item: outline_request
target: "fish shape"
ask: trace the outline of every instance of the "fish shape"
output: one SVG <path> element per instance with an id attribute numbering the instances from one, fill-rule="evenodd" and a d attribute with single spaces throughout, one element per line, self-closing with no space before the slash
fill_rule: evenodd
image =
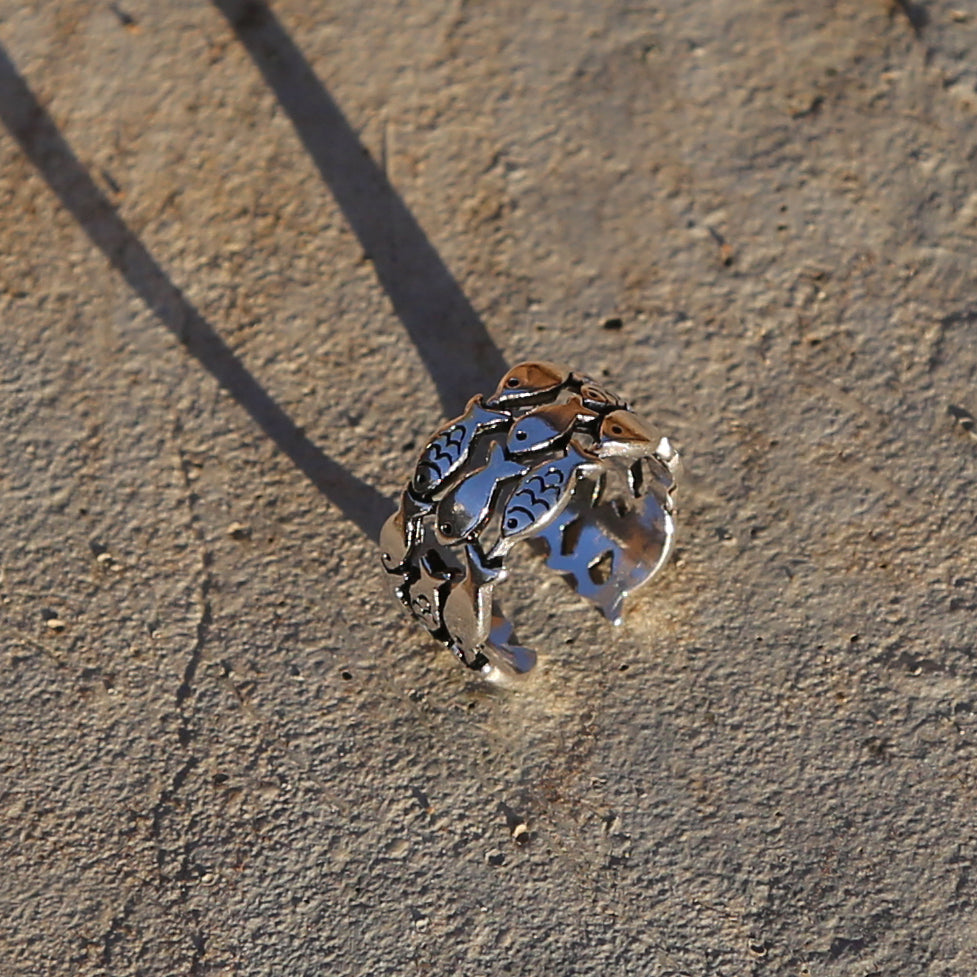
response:
<path id="1" fill-rule="evenodd" d="M 502 379 L 492 397 L 486 402 L 490 406 L 509 406 L 526 404 L 545 399 L 550 395 L 554 395 L 571 378 L 568 371 L 551 363 L 541 361 L 520 363 L 512 368 Z"/>
<path id="2" fill-rule="evenodd" d="M 583 403 L 588 407 L 595 410 L 605 412 L 612 409 L 627 408 L 627 404 L 619 398 L 612 394 L 594 379 L 586 375 L 574 373 L 571 378 L 571 387 L 578 390 Z"/>
<path id="3" fill-rule="evenodd" d="M 451 582 L 450 575 L 430 567 L 426 560 L 422 559 L 418 562 L 416 578 L 409 583 L 405 589 L 405 602 L 418 620 L 433 633 L 440 633 L 443 624 L 442 610 L 446 595 L 449 590 Z"/>
<path id="4" fill-rule="evenodd" d="M 422 499 L 430 498 L 467 461 L 476 440 L 480 435 L 511 423 L 512 418 L 508 413 L 489 409 L 485 406 L 481 396 L 477 395 L 468 402 L 465 413 L 445 425 L 432 439 L 424 450 L 416 467 L 411 483 L 414 492 Z"/>
<path id="5" fill-rule="evenodd" d="M 602 460 L 613 459 L 628 465 L 627 482 L 633 496 L 639 497 L 647 491 L 653 492 L 668 509 L 668 493 L 675 488 L 675 476 L 680 467 L 679 455 L 666 437 L 660 437 L 645 425 L 633 414 L 626 410 L 618 410 L 610 413 L 602 421 L 594 451 Z M 651 475 L 651 481 L 647 487 L 645 483 L 647 475 Z"/>
<path id="6" fill-rule="evenodd" d="M 562 448 L 573 432 L 575 425 L 597 417 L 595 412 L 584 406 L 579 397 L 573 397 L 566 402 L 550 404 L 536 408 L 521 417 L 509 431 L 506 444 L 508 451 L 516 457 L 544 450 Z"/>
<path id="7" fill-rule="evenodd" d="M 601 506 L 601 510 L 582 513 L 568 509 L 539 533 L 537 538 L 546 544 L 546 565 L 568 578 L 577 593 L 593 602 L 611 622 L 620 623 L 626 597 L 657 574 L 667 561 L 673 547 L 675 528 L 674 519 L 655 496 L 649 495 L 640 501 L 637 508 L 622 516 L 611 507 Z"/>
<path id="8" fill-rule="evenodd" d="M 420 537 L 422 517 L 433 511 L 433 503 L 420 501 L 413 497 L 410 491 L 404 491 L 401 503 L 396 512 L 387 519 L 380 533 L 381 563 L 387 571 L 393 573 L 403 569 L 409 554 Z"/>
<path id="9" fill-rule="evenodd" d="M 601 422 L 598 433 L 598 442 L 594 449 L 596 454 L 602 458 L 618 457 L 625 459 L 635 459 L 652 455 L 660 439 L 633 414 L 629 411 L 621 409 L 607 414 Z"/>
<path id="10" fill-rule="evenodd" d="M 494 556 L 496 551 L 545 527 L 563 511 L 569 501 L 578 479 L 585 474 L 596 475 L 602 470 L 598 459 L 571 441 L 566 454 L 563 458 L 541 463 L 531 470 L 514 489 L 503 510 L 499 542 L 490 555 Z"/>
<path id="11" fill-rule="evenodd" d="M 468 665 L 478 649 L 489 637 L 492 623 L 492 596 L 494 584 L 505 577 L 505 569 L 486 565 L 476 548 L 471 545 L 465 545 L 460 556 L 465 568 L 465 576 L 451 588 L 442 608 L 442 617 L 456 654 Z"/>
<path id="12" fill-rule="evenodd" d="M 507 458 L 501 444 L 497 441 L 492 444 L 487 464 L 469 475 L 447 493 L 438 504 L 436 524 L 436 534 L 441 543 L 451 543 L 470 536 L 479 531 L 490 518 L 493 502 L 501 485 L 505 482 L 524 475 L 529 469 L 520 463 Z"/>

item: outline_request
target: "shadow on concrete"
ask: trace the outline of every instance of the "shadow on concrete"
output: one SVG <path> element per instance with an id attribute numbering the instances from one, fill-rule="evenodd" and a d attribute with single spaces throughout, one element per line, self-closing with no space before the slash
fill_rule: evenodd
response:
<path id="1" fill-rule="evenodd" d="M 275 94 L 374 267 L 378 277 L 436 387 L 446 416 L 456 416 L 473 393 L 491 391 L 509 366 L 445 264 L 380 167 L 374 161 L 287 32 L 263 0 L 211 0 L 225 17 Z"/>
<path id="2" fill-rule="evenodd" d="M 909 0 L 894 0 L 893 9 L 898 8 L 905 16 L 914 32 L 919 35 L 929 23 L 929 15 L 926 9 L 922 3 L 912 2 Z"/>
<path id="3" fill-rule="evenodd" d="M 271 397 L 204 318 L 172 282 L 94 182 L 0 46 L 0 119 L 53 191 L 89 237 L 142 300 L 308 478 L 335 505 L 369 537 L 376 538 L 383 521 L 394 505 L 369 485 L 352 475 L 318 448 Z"/>

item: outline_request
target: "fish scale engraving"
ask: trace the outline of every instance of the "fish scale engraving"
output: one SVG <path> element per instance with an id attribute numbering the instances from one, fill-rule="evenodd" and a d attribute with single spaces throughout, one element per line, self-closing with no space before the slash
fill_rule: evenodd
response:
<path id="1" fill-rule="evenodd" d="M 476 396 L 469 402 L 465 413 L 451 422 L 431 440 L 423 452 L 415 470 L 411 484 L 414 491 L 420 498 L 429 498 L 456 472 L 462 467 L 469 457 L 476 439 L 485 432 L 508 425 L 512 419 L 509 413 L 487 409 L 484 405 L 481 396 Z"/>
<path id="2" fill-rule="evenodd" d="M 557 469 L 549 469 L 545 475 L 534 475 L 527 479 L 512 496 L 507 507 L 504 525 L 511 533 L 516 533 L 537 521 L 556 504 L 566 480 L 565 474 Z"/>
<path id="3" fill-rule="evenodd" d="M 556 460 L 542 463 L 529 472 L 516 487 L 506 504 L 501 521 L 500 546 L 527 535 L 551 521 L 565 508 L 578 478 L 599 469 L 599 461 L 572 443 L 565 456 Z"/>

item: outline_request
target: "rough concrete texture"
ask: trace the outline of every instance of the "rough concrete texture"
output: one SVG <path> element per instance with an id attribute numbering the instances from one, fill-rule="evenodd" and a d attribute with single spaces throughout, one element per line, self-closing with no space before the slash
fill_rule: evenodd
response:
<path id="1" fill-rule="evenodd" d="M 977 9 L 971 0 L 887 4 L 881 0 L 619 0 L 327 2 L 0 0 L 0 573 L 0 975 L 733 975 L 970 977 L 977 972 L 977 661 L 977 298 Z M 594 371 L 673 437 L 686 459 L 678 557 L 615 629 L 528 564 L 509 589 L 520 637 L 543 652 L 539 673 L 519 689 L 485 688 L 404 616 L 377 564 L 373 538 L 427 434 L 473 392 L 491 389 L 506 364 L 533 356 Z"/>

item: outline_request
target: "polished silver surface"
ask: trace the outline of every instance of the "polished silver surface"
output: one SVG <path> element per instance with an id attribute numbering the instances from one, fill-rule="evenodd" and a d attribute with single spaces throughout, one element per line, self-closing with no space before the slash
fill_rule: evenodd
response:
<path id="1" fill-rule="evenodd" d="M 384 525 L 380 539 L 383 568 L 400 579 L 395 593 L 434 637 L 449 647 L 466 666 L 486 673 L 523 674 L 534 666 L 537 654 L 519 644 L 495 597 L 495 587 L 506 579 L 505 559 L 512 547 L 525 540 L 538 539 L 546 552 L 545 565 L 562 574 L 580 595 L 593 602 L 610 621 L 620 624 L 626 596 L 653 577 L 668 561 L 675 535 L 674 476 L 680 459 L 666 438 L 657 436 L 620 400 L 591 378 L 548 363 L 530 361 L 511 368 L 490 398 L 472 397 L 463 414 L 437 430 L 423 450 L 396 513 Z"/>

